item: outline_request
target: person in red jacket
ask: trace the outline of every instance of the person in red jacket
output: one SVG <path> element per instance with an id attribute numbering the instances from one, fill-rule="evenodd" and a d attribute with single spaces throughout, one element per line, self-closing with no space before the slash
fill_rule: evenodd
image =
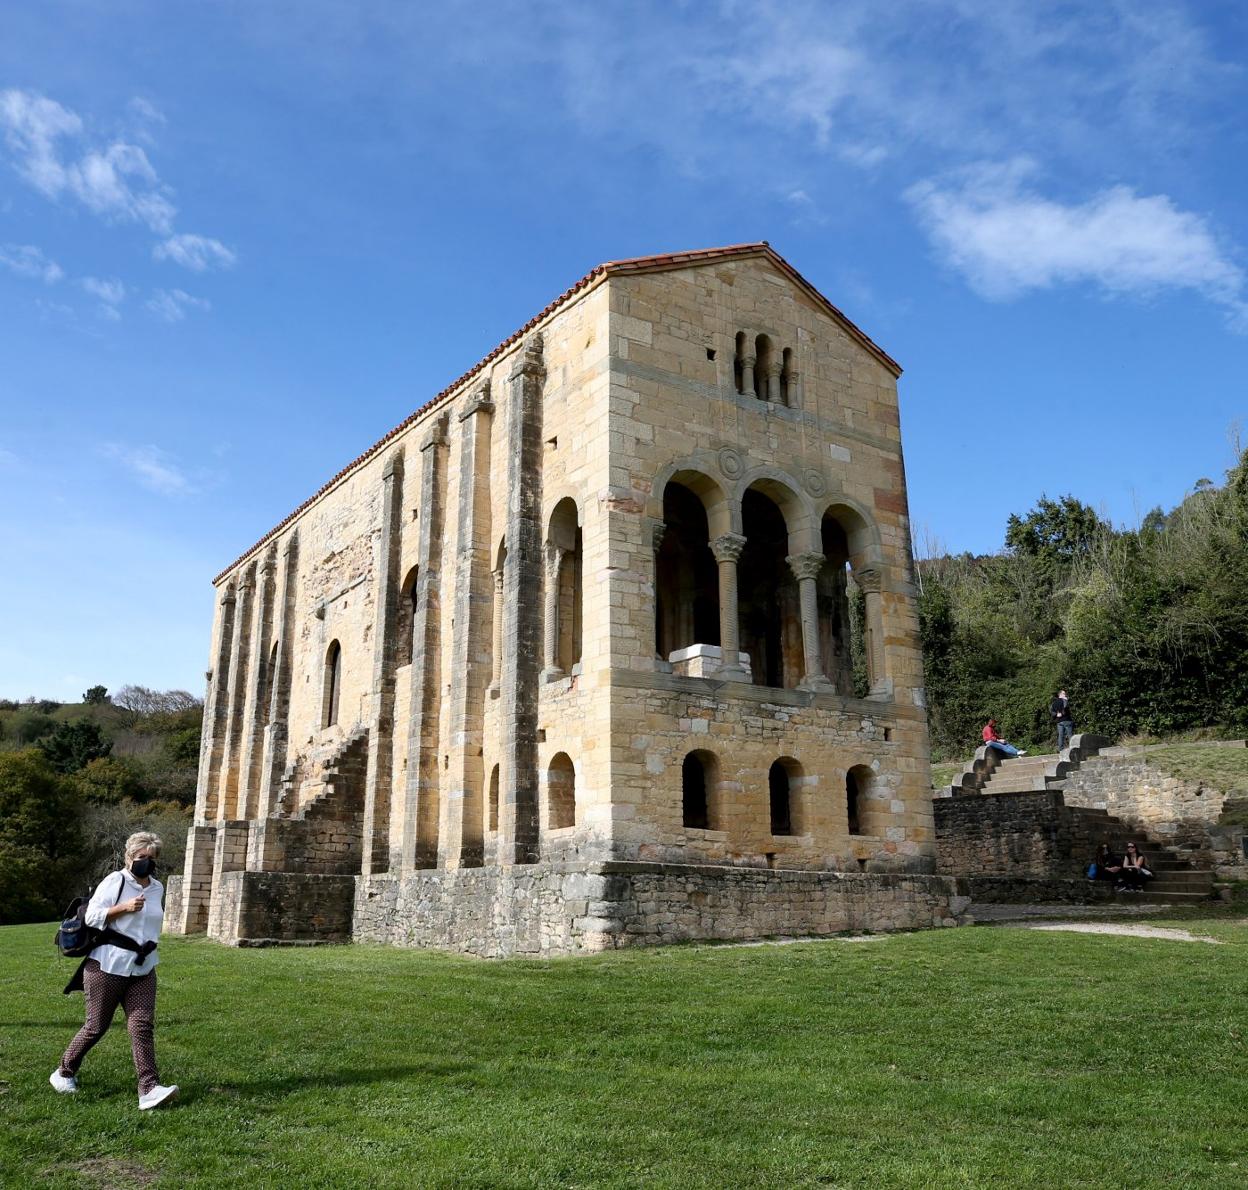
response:
<path id="1" fill-rule="evenodd" d="M 1000 736 L 996 728 L 995 719 L 990 718 L 982 731 L 982 737 L 985 745 L 998 751 L 1007 757 L 1025 756 L 1027 752 L 1019 750 Z"/>

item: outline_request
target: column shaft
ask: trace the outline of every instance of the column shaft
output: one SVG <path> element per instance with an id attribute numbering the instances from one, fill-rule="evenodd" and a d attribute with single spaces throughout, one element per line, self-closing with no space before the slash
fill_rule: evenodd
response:
<path id="1" fill-rule="evenodd" d="M 292 682 L 293 649 L 292 644 L 298 576 L 298 530 L 293 530 L 284 547 L 283 583 L 277 630 L 277 648 L 273 674 L 270 679 L 270 702 L 265 730 L 259 796 L 258 817 L 268 817 L 275 812 L 281 789 L 281 781 L 287 760 L 288 724 Z"/>
<path id="2" fill-rule="evenodd" d="M 747 539 L 741 535 L 729 533 L 716 538 L 710 545 L 718 564 L 722 666 L 719 676 L 749 680 L 750 675 L 742 666 L 739 659 L 740 651 L 738 584 L 737 565 Z"/>

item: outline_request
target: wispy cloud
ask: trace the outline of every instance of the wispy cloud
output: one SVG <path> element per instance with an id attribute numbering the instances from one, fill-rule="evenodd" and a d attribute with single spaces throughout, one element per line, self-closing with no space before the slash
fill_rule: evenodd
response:
<path id="1" fill-rule="evenodd" d="M 184 233 L 170 237 L 153 247 L 154 259 L 172 261 L 197 273 L 216 268 L 230 268 L 236 263 L 237 255 L 218 240 L 194 234 Z"/>
<path id="2" fill-rule="evenodd" d="M 1224 307 L 1240 329 L 1248 329 L 1244 272 L 1227 256 L 1204 217 L 1179 209 L 1167 195 L 1140 195 L 1127 186 L 1109 186 L 1081 202 L 1064 203 L 1043 195 L 1034 187 L 1035 165 L 1023 158 L 1003 164 L 982 164 L 912 186 L 905 194 L 942 258 L 963 275 L 977 292 L 991 300 L 1008 300 L 1029 291 L 1087 282 L 1110 294 L 1147 296 L 1163 289 L 1189 289 Z"/>
<path id="3" fill-rule="evenodd" d="M 38 246 L 30 245 L 4 244 L 0 246 L 0 265 L 20 277 L 41 281 L 47 284 L 56 283 L 64 277 L 64 271 L 56 262 L 49 259 Z"/>
<path id="4" fill-rule="evenodd" d="M 161 495 L 181 496 L 193 493 L 197 489 L 184 470 L 169 453 L 154 445 L 129 445 L 110 443 L 101 447 L 101 454 L 116 461 L 143 486 Z"/>
<path id="5" fill-rule="evenodd" d="M 117 321 L 122 317 L 118 308 L 126 296 L 126 288 L 119 279 L 100 279 L 92 277 L 84 277 L 78 283 L 84 291 L 98 300 L 97 314 L 106 320 Z"/>
<path id="6" fill-rule="evenodd" d="M 74 144 L 84 137 L 83 119 L 55 101 L 35 93 L 12 89 L 0 93 L 0 122 L 18 174 L 36 190 L 53 200 L 71 195 L 93 212 L 107 218 L 141 223 L 160 235 L 171 234 L 176 209 L 142 147 L 119 140 L 96 146 Z"/>
<path id="7" fill-rule="evenodd" d="M 188 311 L 200 310 L 205 312 L 211 309 L 210 301 L 193 296 L 180 289 L 158 289 L 145 304 L 147 309 L 159 319 L 171 323 L 182 321 L 186 316 Z"/>

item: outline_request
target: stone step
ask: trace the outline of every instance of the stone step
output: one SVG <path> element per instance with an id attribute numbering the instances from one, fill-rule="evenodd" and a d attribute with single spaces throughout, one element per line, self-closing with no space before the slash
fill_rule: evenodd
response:
<path id="1" fill-rule="evenodd" d="M 1047 790 L 1044 777 L 1040 775 L 1035 777 L 1022 777 L 1000 778 L 995 777 L 985 784 L 981 792 L 992 795 L 1012 793 L 1020 793 L 1043 792 Z"/>
<path id="2" fill-rule="evenodd" d="M 1198 904 L 1211 899 L 1211 893 L 1177 892 L 1171 892 L 1147 890 L 1139 894 L 1128 893 L 1119 895 L 1145 902 L 1151 901 L 1158 902 L 1184 904 Z"/>

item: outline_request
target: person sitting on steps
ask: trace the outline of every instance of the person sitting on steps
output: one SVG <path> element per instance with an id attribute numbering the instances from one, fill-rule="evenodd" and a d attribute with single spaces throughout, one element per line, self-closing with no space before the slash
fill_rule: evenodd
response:
<path id="1" fill-rule="evenodd" d="M 997 731 L 995 719 L 990 718 L 982 731 L 982 737 L 986 746 L 996 750 L 1007 757 L 1026 756 L 1026 752 L 1018 749 L 1001 737 Z"/>
<path id="2" fill-rule="evenodd" d="M 1095 875 L 1090 878 L 1093 880 L 1118 881 L 1122 870 L 1120 858 L 1115 856 L 1109 843 L 1107 840 L 1100 842 L 1092 861 L 1096 868 Z"/>
<path id="3" fill-rule="evenodd" d="M 1146 857 L 1137 848 L 1135 842 L 1128 842 L 1126 853 L 1122 862 L 1122 870 L 1120 874 L 1120 883 L 1115 887 L 1119 891 L 1141 892 L 1154 875 L 1148 866 Z"/>

